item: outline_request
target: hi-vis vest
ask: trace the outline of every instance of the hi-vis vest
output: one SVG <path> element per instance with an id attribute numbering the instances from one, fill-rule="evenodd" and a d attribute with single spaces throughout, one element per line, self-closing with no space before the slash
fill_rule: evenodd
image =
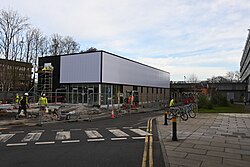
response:
<path id="1" fill-rule="evenodd" d="M 19 100 L 20 98 L 18 94 L 15 99 L 15 102 L 18 103 L 19 103 Z"/>
<path id="2" fill-rule="evenodd" d="M 174 106 L 174 99 L 171 99 L 169 106 L 172 107 Z"/>
<path id="3" fill-rule="evenodd" d="M 48 102 L 46 97 L 40 97 L 39 99 L 39 103 L 38 101 L 39 105 L 44 106 L 45 106 L 49 103 Z"/>

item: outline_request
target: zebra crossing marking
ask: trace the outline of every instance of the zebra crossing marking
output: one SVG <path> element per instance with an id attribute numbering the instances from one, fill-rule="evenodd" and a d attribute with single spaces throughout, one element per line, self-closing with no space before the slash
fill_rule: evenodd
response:
<path id="1" fill-rule="evenodd" d="M 134 127 L 132 127 L 121 127 L 124 129 L 130 129 Z"/>
<path id="2" fill-rule="evenodd" d="M 130 136 L 128 134 L 124 132 L 119 129 L 109 129 L 109 131 L 113 134 L 118 137 L 123 137 Z"/>
<path id="3" fill-rule="evenodd" d="M 91 142 L 100 141 L 104 141 L 106 139 L 103 138 L 99 138 L 101 139 L 89 139 L 86 141 Z"/>
<path id="4" fill-rule="evenodd" d="M 145 136 L 141 137 L 132 137 L 133 140 L 144 139 L 145 139 Z"/>
<path id="5" fill-rule="evenodd" d="M 94 138 L 102 138 L 103 136 L 96 130 L 85 130 L 85 134 L 86 133 L 88 137 L 93 139 Z"/>
<path id="6" fill-rule="evenodd" d="M 42 133 L 40 132 L 36 133 L 29 133 L 23 138 L 22 142 L 32 141 L 36 141 L 39 140 L 40 137 Z"/>
<path id="7" fill-rule="evenodd" d="M 1 134 L 0 137 L 0 142 L 6 142 L 7 141 L 15 135 L 16 134 Z"/>
<path id="8" fill-rule="evenodd" d="M 144 136 L 149 135 L 149 136 L 153 134 L 147 132 L 140 129 L 130 129 L 130 131 L 134 132 L 140 135 L 140 136 Z"/>
<path id="9" fill-rule="evenodd" d="M 127 138 L 125 137 L 122 138 L 111 138 L 111 142 L 112 141 L 125 140 L 127 140 Z"/>
<path id="10" fill-rule="evenodd" d="M 36 142 L 35 145 L 42 145 L 51 144 L 55 144 L 55 141 L 51 141 L 49 142 Z"/>
<path id="11" fill-rule="evenodd" d="M 62 143 L 79 143 L 81 141 L 79 140 L 65 140 L 67 141 L 62 141 Z"/>
<path id="12" fill-rule="evenodd" d="M 5 145 L 8 147 L 15 146 L 24 146 L 28 144 L 26 143 L 11 143 L 13 144 L 9 144 Z"/>
<path id="13" fill-rule="evenodd" d="M 71 138 L 70 131 L 61 131 L 56 133 L 56 137 L 55 140 L 66 140 Z"/>
<path id="14" fill-rule="evenodd" d="M 129 127 L 123 127 L 121 128 L 126 129 L 128 128 L 130 131 L 140 135 L 141 136 L 134 136 L 116 127 L 110 128 L 106 128 L 106 131 L 107 130 L 115 136 L 110 138 L 111 141 L 120 141 L 129 139 L 127 137 L 131 136 L 132 139 L 135 140 L 145 139 L 146 136 L 152 136 L 152 133 L 150 133 L 139 128 L 144 128 L 142 125 L 141 127 L 132 129 Z M 68 131 L 63 131 L 63 129 L 58 129 L 60 130 L 53 130 L 56 131 L 55 141 L 53 141 L 35 142 L 36 145 L 55 144 L 56 140 L 61 140 L 61 143 L 65 144 L 70 143 L 79 143 L 82 142 L 78 139 L 74 140 L 70 140 L 71 138 L 71 130 L 74 131 L 80 131 L 83 129 L 71 129 Z M 25 142 L 32 141 L 38 141 L 43 133 L 45 132 L 45 130 L 37 129 L 39 130 L 34 130 L 27 134 L 21 141 L 23 143 L 17 143 L 7 144 L 5 145 L 9 147 L 12 146 L 23 146 L 28 144 Z M 92 142 L 105 141 L 105 139 L 102 134 L 98 132 L 98 128 L 90 128 L 84 131 L 88 137 L 87 142 Z M 15 131 L 11 132 L 7 133 L 9 134 L 4 134 L 0 133 L 0 142 L 6 142 L 10 139 L 15 135 L 19 133 L 24 133 L 24 131 Z"/>

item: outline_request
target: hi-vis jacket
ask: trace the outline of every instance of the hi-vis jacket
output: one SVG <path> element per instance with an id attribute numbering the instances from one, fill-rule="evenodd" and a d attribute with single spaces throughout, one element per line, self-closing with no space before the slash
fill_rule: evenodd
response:
<path id="1" fill-rule="evenodd" d="M 48 103 L 48 101 L 46 97 L 40 97 L 39 100 L 38 104 L 41 106 L 46 106 Z"/>

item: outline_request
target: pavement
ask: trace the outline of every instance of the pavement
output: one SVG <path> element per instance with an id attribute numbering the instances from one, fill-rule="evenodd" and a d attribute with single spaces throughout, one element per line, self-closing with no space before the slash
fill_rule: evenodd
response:
<path id="1" fill-rule="evenodd" d="M 250 114 L 244 113 L 240 114 L 218 113 L 214 113 L 210 114 L 206 113 L 200 113 L 194 118 L 190 118 L 186 121 L 177 120 L 177 141 L 172 141 L 172 122 L 168 120 L 168 125 L 164 125 L 164 116 L 156 117 L 158 131 L 166 166 L 175 167 L 216 167 L 250 167 Z"/>

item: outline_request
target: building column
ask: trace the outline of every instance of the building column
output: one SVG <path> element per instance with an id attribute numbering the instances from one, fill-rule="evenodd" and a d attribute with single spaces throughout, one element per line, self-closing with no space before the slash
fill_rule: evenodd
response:
<path id="1" fill-rule="evenodd" d="M 98 99 L 98 105 L 101 106 L 101 92 L 102 94 L 101 88 L 101 84 L 99 84 L 99 89 L 98 93 L 99 99 L 98 97 L 99 101 Z"/>

